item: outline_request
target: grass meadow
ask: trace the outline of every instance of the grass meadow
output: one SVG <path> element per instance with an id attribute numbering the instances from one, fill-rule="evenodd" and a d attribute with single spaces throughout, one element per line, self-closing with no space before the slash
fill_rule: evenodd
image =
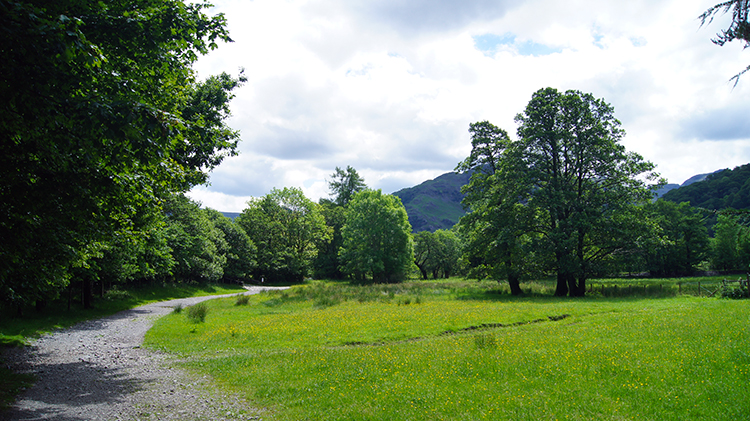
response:
<path id="1" fill-rule="evenodd" d="M 398 285 L 354 286 L 340 283 L 318 282 L 254 296 L 243 303 L 234 298 L 211 300 L 203 323 L 191 323 L 183 312 L 161 318 L 146 335 L 146 345 L 178 355 L 185 366 L 213 377 L 219 385 L 244 396 L 258 408 L 265 408 L 264 420 L 474 420 L 489 419 L 734 420 L 750 418 L 750 303 L 746 300 L 733 300 L 673 294 L 670 287 L 643 288 L 644 296 L 608 297 L 597 292 L 584 299 L 555 298 L 535 292 L 519 298 L 508 295 L 496 283 L 454 280 L 447 282 L 409 282 Z M 548 287 L 541 284 L 533 288 L 540 291 Z"/>

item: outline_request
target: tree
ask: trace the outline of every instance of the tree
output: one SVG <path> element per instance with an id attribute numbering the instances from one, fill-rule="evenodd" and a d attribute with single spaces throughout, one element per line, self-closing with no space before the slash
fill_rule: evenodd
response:
<path id="1" fill-rule="evenodd" d="M 314 264 L 314 273 L 316 278 L 321 279 L 343 279 L 344 275 L 341 271 L 339 257 L 339 251 L 343 244 L 343 238 L 341 232 L 346 220 L 345 211 L 345 207 L 337 205 L 336 203 L 329 200 L 321 199 L 320 204 L 322 214 L 325 220 L 326 225 L 331 229 L 331 242 L 319 242 L 319 249 Z"/>
<path id="2" fill-rule="evenodd" d="M 225 125 L 231 93 L 244 79 L 221 75 L 198 83 L 191 68 L 198 56 L 216 47 L 216 40 L 230 41 L 223 15 L 209 17 L 202 12 L 210 5 L 172 0 L 85 2 L 70 0 L 43 2 L 0 0 L 0 133 L 0 179 L 0 239 L 0 297 L 18 305 L 57 294 L 71 280 L 70 268 L 86 266 L 91 243 L 110 243 L 115 236 L 137 235 L 137 231 L 149 227 L 136 220 L 144 215 L 152 219 L 158 217 L 160 198 L 206 181 L 208 172 L 225 157 L 235 153 L 238 134 Z"/>
<path id="3" fill-rule="evenodd" d="M 223 273 L 223 279 L 226 281 L 240 281 L 250 278 L 251 274 L 257 263 L 255 257 L 257 250 L 255 246 L 243 229 L 229 218 L 217 211 L 212 209 L 203 209 L 203 211 L 214 225 L 216 229 L 220 230 L 223 234 L 226 246 L 225 250 L 220 248 L 219 253 L 225 256 L 226 262 Z"/>
<path id="4" fill-rule="evenodd" d="M 217 228 L 197 203 L 180 194 L 171 196 L 165 201 L 164 208 L 167 224 L 167 242 L 172 251 L 172 255 L 176 263 L 172 275 L 179 281 L 191 280 L 216 282 L 224 276 L 224 268 L 227 262 L 226 252 L 229 248 L 223 232 Z"/>
<path id="5" fill-rule="evenodd" d="M 679 204 L 661 199 L 654 203 L 650 203 L 644 206 L 646 218 L 655 224 L 656 232 L 642 241 L 639 248 L 645 262 L 645 268 L 651 275 L 662 276 L 669 276 L 691 274 L 699 264 L 706 259 L 709 248 L 709 239 L 701 216 L 697 210 L 685 202 Z"/>
<path id="6" fill-rule="evenodd" d="M 596 269 L 596 265 L 619 251 L 633 246 L 644 228 L 636 206 L 651 199 L 653 194 L 641 176 L 645 174 L 647 180 L 655 180 L 657 175 L 651 172 L 655 166 L 637 154 L 627 152 L 620 142 L 624 133 L 609 104 L 588 94 L 575 91 L 560 92 L 550 87 L 536 92 L 524 111 L 515 118 L 519 124 L 518 139 L 505 155 L 514 180 L 523 187 L 521 196 L 516 195 L 517 189 L 509 192 L 533 214 L 534 227 L 529 231 L 539 233 L 543 238 L 542 247 L 555 258 L 554 268 L 557 274 L 556 295 L 583 296 L 586 279 Z"/>
<path id="7" fill-rule="evenodd" d="M 429 231 L 423 231 L 416 233 L 413 237 L 415 264 L 421 273 L 422 279 L 427 280 L 429 272 L 432 272 L 438 268 L 437 262 L 440 245 L 438 239 L 435 234 Z"/>
<path id="8" fill-rule="evenodd" d="M 720 46 L 735 40 L 741 40 L 745 42 L 745 48 L 750 47 L 750 24 L 747 19 L 750 15 L 750 3 L 746 0 L 730 0 L 715 5 L 707 10 L 698 17 L 701 21 L 701 26 L 712 22 L 715 16 L 720 13 L 727 14 L 731 9 L 732 13 L 732 21 L 729 28 L 718 33 L 716 38 L 712 39 L 712 42 Z M 750 70 L 749 66 L 729 80 L 734 80 L 735 87 L 742 75 Z"/>
<path id="9" fill-rule="evenodd" d="M 471 212 L 461 218 L 458 225 L 459 229 L 466 241 L 465 253 L 473 269 L 470 273 L 477 278 L 491 277 L 497 279 L 506 278 L 513 295 L 521 294 L 520 279 L 524 263 L 529 261 L 525 248 L 521 245 L 529 240 L 523 234 L 531 231 L 529 208 L 522 203 L 528 190 L 524 177 L 518 177 L 522 170 L 517 167 L 518 162 L 510 158 L 509 151 L 512 143 L 507 132 L 486 121 L 470 124 L 472 147 L 470 155 L 456 167 L 459 172 L 471 172 L 470 182 L 461 189 L 465 196 L 462 202 Z"/>
<path id="10" fill-rule="evenodd" d="M 309 200 L 299 188 L 285 188 L 281 190 L 274 189 L 264 197 L 248 201 L 248 206 L 235 221 L 245 231 L 250 239 L 257 246 L 257 266 L 253 273 L 256 278 L 264 278 L 274 282 L 300 282 L 310 273 L 312 264 L 322 244 L 331 241 L 331 229 L 327 227 L 319 205 Z"/>
<path id="11" fill-rule="evenodd" d="M 437 279 L 439 273 L 443 278 L 449 278 L 459 270 L 462 250 L 462 245 L 460 239 L 453 230 L 447 230 L 439 229 L 434 232 L 435 237 L 439 246 L 437 250 L 435 263 L 433 266 L 433 278 Z"/>
<path id="12" fill-rule="evenodd" d="M 398 282 L 404 279 L 410 271 L 414 258 L 411 230 L 406 211 L 398 197 L 384 194 L 379 190 L 364 190 L 354 195 L 346 210 L 346 223 L 342 229 L 343 245 L 340 251 L 340 256 L 343 272 L 359 280 L 363 280 L 369 275 L 374 282 Z"/>
<path id="13" fill-rule="evenodd" d="M 367 188 L 364 180 L 352 166 L 347 166 L 345 171 L 337 167 L 329 182 L 330 195 L 333 199 L 321 199 L 320 202 L 326 223 L 332 230 L 332 241 L 322 244 L 315 262 L 315 272 L 317 277 L 340 279 L 344 277 L 339 260 L 339 251 L 344 243 L 341 230 L 345 222 L 345 210 L 353 195 Z"/>
<path id="14" fill-rule="evenodd" d="M 352 166 L 347 166 L 346 171 L 336 166 L 335 173 L 331 175 L 331 179 L 329 182 L 329 188 L 332 196 L 334 196 L 333 202 L 340 206 L 346 206 L 351 200 L 355 194 L 366 189 L 367 187 L 363 179 Z"/>

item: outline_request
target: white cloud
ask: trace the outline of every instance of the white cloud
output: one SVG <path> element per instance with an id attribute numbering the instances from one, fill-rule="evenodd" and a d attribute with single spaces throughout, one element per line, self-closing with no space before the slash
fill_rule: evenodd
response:
<path id="1" fill-rule="evenodd" d="M 326 180 L 336 167 L 354 166 L 370 186 L 389 192 L 408 187 L 452 170 L 469 152 L 468 124 L 485 118 L 515 135 L 514 115 L 522 111 L 534 91 L 548 86 L 590 92 L 612 104 L 627 133 L 624 144 L 658 165 L 658 170 L 673 182 L 681 182 L 692 175 L 750 162 L 750 134 L 742 117 L 750 107 L 750 77 L 743 78 L 735 89 L 726 81 L 750 62 L 750 55 L 738 45 L 716 47 L 709 39 L 727 24 L 724 16 L 702 29 L 696 17 L 716 1 L 697 0 L 570 1 L 530 0 L 519 2 L 480 0 L 469 2 L 329 0 L 216 0 L 217 11 L 226 13 L 234 44 L 224 45 L 197 63 L 201 76 L 245 67 L 249 82 L 237 92 L 230 126 L 242 131 L 241 155 L 226 160 L 211 176 L 212 186 L 195 190 L 210 207 L 232 206 L 230 197 L 263 196 L 273 187 L 300 186 L 313 201 L 328 194 Z M 476 39 L 489 34 L 502 41 L 481 51 Z"/>

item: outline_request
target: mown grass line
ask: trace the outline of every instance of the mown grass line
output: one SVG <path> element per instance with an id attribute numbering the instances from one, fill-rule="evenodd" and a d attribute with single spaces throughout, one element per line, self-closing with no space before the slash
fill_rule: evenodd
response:
<path id="1" fill-rule="evenodd" d="M 688 297 L 653 299 L 629 299 L 593 298 L 572 300 L 537 297 L 488 296 L 475 288 L 461 284 L 357 287 L 326 284 L 254 296 L 246 306 L 238 307 L 229 299 L 208 303 L 211 310 L 205 323 L 196 328 L 179 315 L 164 317 L 147 335 L 147 345 L 182 355 L 188 366 L 212 376 L 219 384 L 242 394 L 259 406 L 272 408 L 268 419 L 283 420 L 320 419 L 334 420 L 439 419 L 699 419 L 732 420 L 746 416 L 750 398 L 744 391 L 750 380 L 750 309 L 748 302 Z M 336 304 L 316 305 L 316 289 L 338 296 Z M 563 313 L 571 316 L 553 323 L 527 323 Z M 420 297 L 420 304 L 403 304 L 406 297 Z M 484 324 L 498 326 L 475 331 L 466 329 Z"/>

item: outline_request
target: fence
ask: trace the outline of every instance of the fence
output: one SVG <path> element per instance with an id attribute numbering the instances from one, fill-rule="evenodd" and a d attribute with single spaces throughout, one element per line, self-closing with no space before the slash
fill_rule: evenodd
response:
<path id="1" fill-rule="evenodd" d="M 689 295 L 711 297 L 727 292 L 731 293 L 733 297 L 738 298 L 742 296 L 750 297 L 749 281 L 746 279 L 740 279 L 733 281 L 724 279 L 722 280 L 714 280 L 651 284 L 649 283 L 624 285 L 615 283 L 590 283 L 587 287 L 587 294 L 600 294 L 606 297 L 639 296 L 664 296 Z M 738 284 L 738 288 L 730 290 L 731 284 Z"/>

